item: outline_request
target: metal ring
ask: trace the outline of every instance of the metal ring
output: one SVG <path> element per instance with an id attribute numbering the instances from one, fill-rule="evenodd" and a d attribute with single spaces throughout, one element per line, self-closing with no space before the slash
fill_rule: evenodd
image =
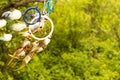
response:
<path id="1" fill-rule="evenodd" d="M 46 36 L 43 38 L 39 38 L 33 35 L 31 30 L 29 26 L 29 32 L 30 32 L 32 37 L 37 40 L 45 40 L 45 39 L 50 37 L 52 34 L 54 30 L 54 26 L 53 22 L 48 16 L 44 15 L 45 16 L 40 16 L 50 21 L 52 29 L 51 27 L 51 29 L 50 33 Z M 32 21 L 33 21 L 39 17 L 35 17 Z"/>
<path id="2" fill-rule="evenodd" d="M 40 10 L 36 7 L 31 7 L 33 8 L 29 8 L 24 12 L 23 17 L 24 22 L 29 25 L 32 25 L 38 22 L 40 22 L 41 14 Z M 27 12 L 31 10 L 36 10 L 38 12 L 39 16 L 37 20 L 37 22 L 28 22 L 26 18 L 26 14 L 29 13 Z"/>

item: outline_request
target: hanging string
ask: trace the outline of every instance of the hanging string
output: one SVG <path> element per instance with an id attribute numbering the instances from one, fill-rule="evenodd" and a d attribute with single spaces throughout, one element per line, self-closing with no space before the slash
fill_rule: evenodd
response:
<path id="1" fill-rule="evenodd" d="M 44 0 L 43 12 L 43 13 L 47 11 L 45 11 L 46 9 L 46 0 Z"/>
<path id="2" fill-rule="evenodd" d="M 44 8 L 46 5 L 46 0 L 44 0 Z"/>
<path id="3" fill-rule="evenodd" d="M 36 8 L 38 8 L 38 2 L 36 2 Z"/>

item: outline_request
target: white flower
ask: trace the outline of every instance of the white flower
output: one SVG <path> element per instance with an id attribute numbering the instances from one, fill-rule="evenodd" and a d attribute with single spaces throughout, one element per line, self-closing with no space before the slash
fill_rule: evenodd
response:
<path id="1" fill-rule="evenodd" d="M 12 38 L 12 34 L 4 34 L 4 35 L 0 37 L 0 40 L 6 41 L 10 41 Z"/>
<path id="2" fill-rule="evenodd" d="M 16 9 L 12 10 L 14 11 L 7 11 L 2 14 L 2 17 L 4 17 L 8 19 L 13 20 L 20 19 L 22 15 L 21 11 L 20 11 Z"/>
<path id="3" fill-rule="evenodd" d="M 13 24 L 10 28 L 15 31 L 20 31 L 26 28 L 27 27 L 26 24 L 22 23 L 15 23 L 17 24 Z"/>
<path id="4" fill-rule="evenodd" d="M 7 23 L 6 20 L 2 19 L 0 21 L 0 28 L 4 27 L 4 25 L 5 27 Z"/>

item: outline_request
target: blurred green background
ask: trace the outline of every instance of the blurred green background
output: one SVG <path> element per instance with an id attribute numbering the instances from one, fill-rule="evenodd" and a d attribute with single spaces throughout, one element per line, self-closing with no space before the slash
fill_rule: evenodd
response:
<path id="1" fill-rule="evenodd" d="M 14 52 L 21 43 L 24 38 L 16 32 L 15 31 L 12 40 L 8 42 L 0 41 L 0 80 L 120 80 L 120 0 L 58 0 L 55 2 L 54 11 L 50 14 L 50 18 L 53 20 L 55 28 L 51 42 L 48 46 L 47 49 L 40 53 L 35 54 L 33 58 L 30 62 L 26 67 L 19 71 L 14 71 L 8 67 L 6 65 L 10 58 L 7 54 L 13 54 Z M 9 33 L 13 32 L 8 29 L 11 24 L 16 22 L 11 22 L 10 20 L 6 27 L 0 29 L 0 34 L 1 36 L 4 32 Z M 17 8 L 23 13 L 25 9 L 26 11 L 26 8 L 30 7 L 34 5 L 34 3 L 29 3 L 27 7 L 22 6 Z M 7 3 L 7 0 L 0 0 L 0 5 L 1 11 Z M 43 3 L 41 3 L 40 5 L 39 3 L 39 8 L 42 10 Z M 20 21 L 24 21 L 21 18 Z M 21 0 L 17 0 L 15 1 L 19 1 Z"/>

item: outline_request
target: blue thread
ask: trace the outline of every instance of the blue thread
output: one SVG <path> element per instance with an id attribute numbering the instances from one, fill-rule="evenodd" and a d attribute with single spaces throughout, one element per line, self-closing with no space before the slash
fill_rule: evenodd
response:
<path id="1" fill-rule="evenodd" d="M 46 14 L 47 16 L 52 12 L 54 4 L 54 0 L 52 0 L 52 4 L 50 4 L 50 0 L 48 0 L 46 4 L 46 7 L 48 7 L 48 13 Z M 45 9 L 46 9 L 46 8 L 45 7 Z"/>

